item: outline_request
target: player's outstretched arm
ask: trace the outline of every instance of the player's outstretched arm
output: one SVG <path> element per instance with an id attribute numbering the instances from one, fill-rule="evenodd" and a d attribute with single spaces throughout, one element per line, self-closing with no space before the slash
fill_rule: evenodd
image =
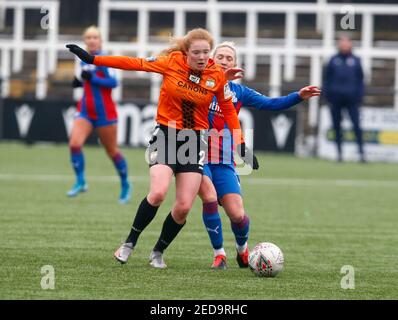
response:
<path id="1" fill-rule="evenodd" d="M 319 96 L 321 94 L 321 90 L 316 86 L 307 86 L 303 88 L 299 91 L 290 93 L 286 96 L 277 97 L 273 98 L 268 97 L 246 86 L 239 85 L 238 89 L 241 90 L 241 101 L 244 106 L 251 107 L 261 110 L 266 110 L 279 111 L 288 109 L 301 102 L 315 96 Z"/>
<path id="2" fill-rule="evenodd" d="M 150 72 L 163 73 L 166 68 L 168 64 L 168 57 L 156 57 L 152 59 L 146 58 L 142 58 L 123 56 L 112 56 L 92 55 L 85 51 L 85 50 L 74 44 L 65 45 L 70 51 L 76 55 L 83 61 L 90 64 L 94 64 L 98 66 L 102 66 L 126 70 L 143 71 Z"/>

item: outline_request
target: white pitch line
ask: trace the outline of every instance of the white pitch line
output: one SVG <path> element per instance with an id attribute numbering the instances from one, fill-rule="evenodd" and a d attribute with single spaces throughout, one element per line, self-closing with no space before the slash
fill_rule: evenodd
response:
<path id="1" fill-rule="evenodd" d="M 72 175 L 49 175 L 29 174 L 25 175 L 21 174 L 0 174 L 0 180 L 9 181 L 36 181 L 55 182 L 72 181 L 76 178 Z M 119 181 L 119 177 L 115 176 L 88 176 L 88 180 L 92 181 L 101 182 L 115 182 Z M 128 177 L 134 181 L 144 181 L 148 180 L 148 177 L 142 176 L 132 176 Z"/>
<path id="2" fill-rule="evenodd" d="M 316 186 L 323 187 L 377 187 L 398 188 L 398 181 L 384 180 L 363 180 L 359 179 L 355 180 L 349 179 L 306 179 L 274 178 L 248 178 L 246 179 L 242 179 L 242 184 L 248 183 L 249 184 L 269 185 L 292 186 L 298 186 L 303 187 L 307 186 L 312 187 Z"/>
<path id="3" fill-rule="evenodd" d="M 370 180 L 334 179 L 325 179 L 275 178 L 250 178 L 242 177 L 242 184 L 257 185 L 291 186 L 292 187 L 366 187 L 375 187 L 398 188 L 398 181 L 384 180 Z M 0 181 L 34 181 L 57 182 L 72 181 L 75 179 L 73 175 L 52 175 L 26 174 L 0 174 Z M 86 178 L 90 181 L 101 182 L 116 182 L 120 179 L 116 176 L 89 176 Z M 129 176 L 132 181 L 142 182 L 149 181 L 149 176 Z"/>

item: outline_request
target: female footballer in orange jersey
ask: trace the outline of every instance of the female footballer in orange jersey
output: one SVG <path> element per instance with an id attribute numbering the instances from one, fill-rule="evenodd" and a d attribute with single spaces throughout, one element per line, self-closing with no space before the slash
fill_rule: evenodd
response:
<path id="1" fill-rule="evenodd" d="M 101 56 L 91 55 L 76 45 L 71 44 L 66 46 L 83 61 L 97 65 L 130 70 L 154 72 L 164 75 L 160 93 L 156 120 L 157 125 L 148 148 L 150 167 L 150 192 L 142 201 L 138 209 L 129 235 L 126 240 L 115 253 L 115 258 L 122 263 L 126 263 L 141 233 L 154 217 L 160 205 L 165 198 L 174 174 L 176 178 L 176 197 L 172 210 L 166 218 L 159 238 L 150 256 L 150 265 L 156 268 L 166 268 L 163 258 L 163 252 L 177 235 L 186 222 L 186 218 L 200 187 L 207 148 L 207 138 L 203 136 L 209 126 L 208 121 L 209 105 L 215 95 L 229 128 L 234 132 L 237 144 L 243 158 L 245 149 L 238 117 L 231 100 L 231 93 L 223 70 L 210 59 L 210 53 L 213 47 L 213 39 L 210 33 L 200 28 L 189 31 L 184 37 L 174 39 L 174 45 L 158 56 L 146 58 Z"/>

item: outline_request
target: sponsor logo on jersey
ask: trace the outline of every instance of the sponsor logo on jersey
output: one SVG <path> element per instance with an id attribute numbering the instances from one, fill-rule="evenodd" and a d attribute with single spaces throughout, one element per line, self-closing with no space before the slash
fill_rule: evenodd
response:
<path id="1" fill-rule="evenodd" d="M 223 115 L 221 109 L 216 101 L 213 100 L 209 107 L 209 109 L 211 113 L 215 113 L 222 117 L 223 117 Z"/>
<path id="2" fill-rule="evenodd" d="M 157 59 L 157 57 L 153 56 L 151 56 L 144 59 L 148 62 L 155 62 Z"/>
<path id="3" fill-rule="evenodd" d="M 227 100 L 231 98 L 232 96 L 232 91 L 231 91 L 228 83 L 227 82 L 224 86 L 224 99 Z"/>
<path id="4" fill-rule="evenodd" d="M 189 90 L 191 91 L 200 93 L 204 95 L 207 95 L 208 91 L 199 86 L 192 85 L 182 81 L 178 81 L 177 84 L 180 87 L 184 89 Z"/>
<path id="5" fill-rule="evenodd" d="M 238 102 L 238 100 L 236 96 L 236 94 L 233 90 L 232 92 L 232 101 L 234 104 Z M 235 107 L 236 109 L 236 106 Z"/>
<path id="6" fill-rule="evenodd" d="M 208 79 L 206 82 L 206 87 L 213 88 L 215 85 L 215 80 L 213 79 Z"/>
<path id="7" fill-rule="evenodd" d="M 191 74 L 189 76 L 189 80 L 197 84 L 199 84 L 201 79 L 201 78 L 195 75 Z"/>

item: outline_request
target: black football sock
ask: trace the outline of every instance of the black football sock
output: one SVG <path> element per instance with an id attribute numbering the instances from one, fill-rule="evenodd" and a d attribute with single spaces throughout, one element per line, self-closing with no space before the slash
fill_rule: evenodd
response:
<path id="1" fill-rule="evenodd" d="M 174 239 L 185 224 L 185 222 L 181 225 L 175 222 L 170 212 L 168 216 L 166 218 L 163 224 L 162 230 L 159 238 L 153 250 L 154 251 L 158 251 L 163 253 L 163 252 L 169 245 Z"/>
<path id="2" fill-rule="evenodd" d="M 130 233 L 125 242 L 127 243 L 130 242 L 135 246 L 136 243 L 140 234 L 149 224 L 155 216 L 159 206 L 153 206 L 148 202 L 146 197 L 145 197 L 138 208 L 132 227 Z"/>

